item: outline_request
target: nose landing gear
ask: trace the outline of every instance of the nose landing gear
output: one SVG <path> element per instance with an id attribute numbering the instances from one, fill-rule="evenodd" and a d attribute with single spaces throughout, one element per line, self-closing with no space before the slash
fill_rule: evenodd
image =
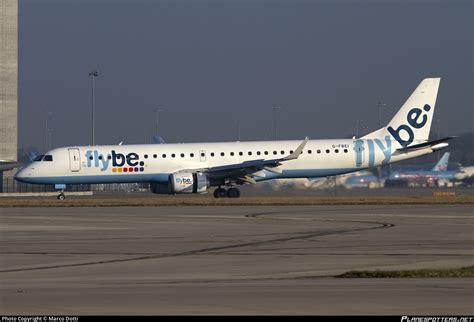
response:
<path id="1" fill-rule="evenodd" d="M 58 196 L 57 195 L 57 199 L 63 201 L 66 197 L 64 193 L 65 188 L 66 190 L 66 185 L 64 184 L 55 184 L 54 186 L 55 190 L 59 190 L 60 192 Z"/>

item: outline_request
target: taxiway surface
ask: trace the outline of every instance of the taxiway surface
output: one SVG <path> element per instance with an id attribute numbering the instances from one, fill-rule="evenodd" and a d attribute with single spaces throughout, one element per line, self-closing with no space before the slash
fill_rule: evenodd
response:
<path id="1" fill-rule="evenodd" d="M 445 268 L 468 266 L 474 263 L 473 209 L 472 205 L 412 206 L 339 206 L 187 207 L 0 208 L 0 311 L 4 314 L 398 314 L 474 314 L 474 284 L 472 279 L 434 278 L 390 279 L 343 279 L 333 277 L 350 270 Z"/>

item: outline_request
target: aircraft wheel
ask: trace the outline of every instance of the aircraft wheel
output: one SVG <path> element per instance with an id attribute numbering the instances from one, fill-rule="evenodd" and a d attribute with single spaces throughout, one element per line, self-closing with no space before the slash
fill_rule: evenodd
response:
<path id="1" fill-rule="evenodd" d="M 58 195 L 57 198 L 59 200 L 64 200 L 66 198 L 64 194 L 62 193 Z"/>
<path id="2" fill-rule="evenodd" d="M 226 197 L 227 193 L 225 189 L 221 188 L 218 188 L 214 190 L 214 197 L 217 198 L 221 198 Z"/>
<path id="3" fill-rule="evenodd" d="M 231 188 L 229 189 L 228 189 L 227 193 L 227 197 L 230 198 L 239 198 L 240 196 L 240 190 L 237 188 Z"/>

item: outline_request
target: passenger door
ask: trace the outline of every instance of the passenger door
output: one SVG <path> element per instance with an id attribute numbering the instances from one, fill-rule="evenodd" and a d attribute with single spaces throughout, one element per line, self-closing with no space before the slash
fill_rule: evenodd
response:
<path id="1" fill-rule="evenodd" d="M 75 148 L 68 149 L 69 151 L 69 157 L 70 169 L 72 172 L 76 172 L 80 171 L 81 165 L 80 158 L 80 154 L 79 149 Z"/>

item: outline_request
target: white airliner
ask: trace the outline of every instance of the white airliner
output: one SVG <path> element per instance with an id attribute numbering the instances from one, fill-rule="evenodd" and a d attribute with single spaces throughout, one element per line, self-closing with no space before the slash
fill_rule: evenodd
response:
<path id="1" fill-rule="evenodd" d="M 161 194 L 206 193 L 210 187 L 219 187 L 213 192 L 216 198 L 238 198 L 240 194 L 237 185 L 254 183 L 277 178 L 312 178 L 339 175 L 424 155 L 449 146 L 446 142 L 449 138 L 428 142 L 440 78 L 428 78 L 423 80 L 403 105 L 387 126 L 360 138 L 348 139 L 314 140 L 305 139 L 301 141 L 267 141 L 173 144 L 117 145 L 67 147 L 54 149 L 37 158 L 18 172 L 14 178 L 20 182 L 43 184 L 54 184 L 56 189 L 61 190 L 58 199 L 64 199 L 65 184 L 133 183 L 138 182 L 150 183 L 151 192 Z"/>

